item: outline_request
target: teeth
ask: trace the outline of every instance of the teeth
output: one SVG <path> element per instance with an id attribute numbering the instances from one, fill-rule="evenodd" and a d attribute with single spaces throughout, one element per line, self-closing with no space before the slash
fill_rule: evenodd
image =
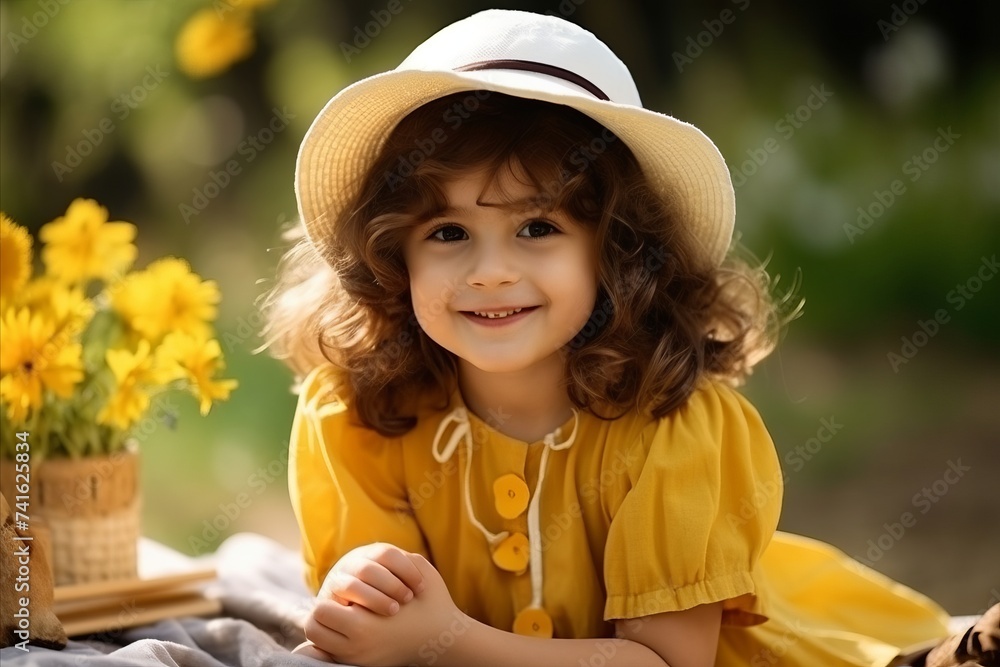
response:
<path id="1" fill-rule="evenodd" d="M 520 312 L 524 309 L 520 308 L 515 309 L 510 311 L 500 312 L 495 312 L 475 311 L 476 316 L 485 317 L 490 319 L 494 319 L 506 317 Z"/>

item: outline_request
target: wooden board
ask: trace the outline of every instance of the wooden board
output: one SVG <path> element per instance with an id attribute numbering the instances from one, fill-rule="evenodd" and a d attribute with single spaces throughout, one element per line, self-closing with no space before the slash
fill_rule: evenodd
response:
<path id="1" fill-rule="evenodd" d="M 117 632 L 126 628 L 186 615 L 212 615 L 221 613 L 221 604 L 218 600 L 206 598 L 203 592 L 204 585 L 216 578 L 216 570 L 149 539 L 141 538 L 139 545 L 139 578 L 60 586 L 54 588 L 54 610 L 69 636 L 102 632 Z"/>
<path id="2" fill-rule="evenodd" d="M 212 580 L 217 576 L 214 568 L 204 568 L 185 572 L 176 573 L 157 577 L 128 579 L 59 586 L 54 588 L 54 600 L 57 606 L 63 602 L 111 596 L 122 597 L 133 596 L 137 597 L 150 592 L 166 589 L 179 589 L 196 583 Z"/>
<path id="3" fill-rule="evenodd" d="M 126 613 L 122 609 L 98 610 L 91 610 L 64 615 L 58 614 L 68 637 L 99 632 L 115 632 L 122 629 L 154 622 L 168 618 L 191 615 L 209 615 L 218 614 L 221 610 L 221 604 L 217 600 L 205 598 L 198 593 L 161 602 L 155 605 L 136 609 Z"/>
<path id="4" fill-rule="evenodd" d="M 191 590 L 167 588 L 145 591 L 137 595 L 111 595 L 75 600 L 66 600 L 55 603 L 53 608 L 57 616 L 70 615 L 88 611 L 97 612 L 113 608 L 120 609 L 139 608 L 149 606 L 180 597 L 189 597 L 195 593 L 200 594 L 199 590 Z"/>
<path id="5" fill-rule="evenodd" d="M 57 587 L 55 591 L 54 611 L 69 636 L 99 632 L 116 632 L 126 628 L 184 615 L 207 615 L 221 613 L 221 604 L 218 600 L 206 598 L 201 590 L 204 583 L 215 578 L 215 569 L 204 569 L 146 579 L 123 580 Z"/>

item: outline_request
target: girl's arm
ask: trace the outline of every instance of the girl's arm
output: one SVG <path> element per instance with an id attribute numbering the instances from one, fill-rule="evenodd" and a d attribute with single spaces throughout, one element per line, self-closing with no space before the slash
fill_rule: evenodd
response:
<path id="1" fill-rule="evenodd" d="M 432 653 L 440 653 L 439 660 L 425 663 L 445 666 L 474 664 L 486 667 L 532 667 L 536 665 L 550 667 L 593 665 L 640 667 L 710 667 L 714 665 L 721 622 L 721 604 L 699 606 L 687 611 L 660 614 L 618 622 L 616 628 L 619 639 L 543 639 L 521 636 L 502 631 L 472 620 L 465 637 L 457 637 L 450 649 L 443 644 L 451 639 L 444 636 L 436 648 L 432 644 L 422 657 L 428 658 Z"/>
<path id="2" fill-rule="evenodd" d="M 345 606 L 330 600 L 319 600 L 304 628 L 307 640 L 339 661 L 366 666 L 431 665 L 438 667 L 476 665 L 488 667 L 577 667 L 591 665 L 639 667 L 713 667 L 721 621 L 721 604 L 704 605 L 685 611 L 659 614 L 617 622 L 616 629 L 620 639 L 544 639 L 521 636 L 493 628 L 473 619 L 458 609 L 439 573 L 422 555 L 410 554 L 423 578 L 426 587 L 391 616 L 378 615 L 359 605 Z"/>

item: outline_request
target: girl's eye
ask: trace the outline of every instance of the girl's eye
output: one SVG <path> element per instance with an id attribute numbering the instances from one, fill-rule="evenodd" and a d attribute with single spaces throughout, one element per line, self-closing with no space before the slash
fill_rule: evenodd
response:
<path id="1" fill-rule="evenodd" d="M 554 225 L 543 220 L 535 220 L 528 223 L 517 236 L 526 236 L 530 238 L 541 238 L 558 232 Z"/>
<path id="2" fill-rule="evenodd" d="M 465 232 L 462 228 L 452 224 L 447 224 L 439 227 L 432 232 L 428 238 L 432 238 L 439 241 L 446 242 L 450 242 L 464 240 L 465 236 Z"/>

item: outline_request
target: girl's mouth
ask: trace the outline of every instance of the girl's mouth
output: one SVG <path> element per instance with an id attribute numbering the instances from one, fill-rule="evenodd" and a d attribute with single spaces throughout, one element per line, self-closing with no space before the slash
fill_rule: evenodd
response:
<path id="1" fill-rule="evenodd" d="M 501 311 L 461 311 L 462 315 L 468 319 L 482 326 L 502 326 L 522 320 L 529 314 L 537 308 L 537 306 L 530 307 L 522 307 Z"/>

